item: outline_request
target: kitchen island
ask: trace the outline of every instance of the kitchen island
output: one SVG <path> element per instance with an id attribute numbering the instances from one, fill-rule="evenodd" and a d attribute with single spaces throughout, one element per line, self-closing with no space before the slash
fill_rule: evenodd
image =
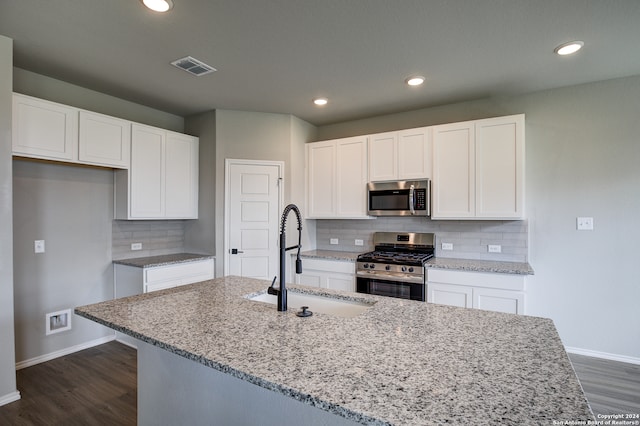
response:
<path id="1" fill-rule="evenodd" d="M 462 308 L 376 296 L 310 288 L 290 285 L 290 291 L 354 299 L 373 304 L 367 311 L 351 319 L 318 313 L 304 319 L 295 315 L 295 309 L 278 313 L 274 305 L 249 300 L 247 296 L 265 292 L 270 282 L 231 276 L 171 289 L 76 308 L 75 313 L 148 343 L 139 349 L 139 425 L 150 424 L 160 418 L 170 425 L 169 415 L 196 424 L 225 424 L 236 419 L 236 424 L 250 424 L 258 419 L 260 424 L 358 424 L 401 425 L 458 424 L 551 424 L 555 421 L 584 421 L 594 419 L 552 320 Z"/>

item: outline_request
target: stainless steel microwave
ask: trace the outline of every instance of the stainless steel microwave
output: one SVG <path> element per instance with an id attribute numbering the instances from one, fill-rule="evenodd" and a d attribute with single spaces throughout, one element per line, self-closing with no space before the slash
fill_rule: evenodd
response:
<path id="1" fill-rule="evenodd" d="M 405 181 L 371 182 L 367 184 L 368 202 L 368 214 L 371 216 L 430 216 L 430 180 Z"/>

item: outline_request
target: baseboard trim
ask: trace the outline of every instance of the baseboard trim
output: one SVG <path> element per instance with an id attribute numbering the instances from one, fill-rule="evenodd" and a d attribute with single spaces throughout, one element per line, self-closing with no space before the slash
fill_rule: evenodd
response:
<path id="1" fill-rule="evenodd" d="M 67 348 L 47 354 L 22 361 L 16 363 L 16 370 L 18 370 L 42 363 L 48 361 L 67 355 L 86 349 L 106 343 L 115 340 L 115 332 L 113 335 L 107 336 Z"/>
<path id="2" fill-rule="evenodd" d="M 570 347 L 565 347 L 565 350 L 570 353 L 598 358 L 621 362 L 633 364 L 640 365 L 640 358 L 608 353 L 604 352 L 596 351 L 585 349 Z"/>
<path id="3" fill-rule="evenodd" d="M 21 398 L 20 391 L 16 391 L 9 394 L 2 396 L 0 396 L 0 406 L 2 406 L 16 401 L 20 399 Z"/>

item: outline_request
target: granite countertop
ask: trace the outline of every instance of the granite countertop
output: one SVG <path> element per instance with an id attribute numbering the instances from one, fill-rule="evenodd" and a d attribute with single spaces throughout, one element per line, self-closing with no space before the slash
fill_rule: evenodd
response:
<path id="1" fill-rule="evenodd" d="M 269 281 L 229 276 L 181 287 L 75 308 L 77 314 L 214 369 L 363 424 L 385 425 L 478 424 L 550 424 L 554 421 L 585 421 L 594 419 L 553 322 L 548 319 L 453 307 L 385 297 L 290 285 L 289 290 L 376 302 L 369 310 L 351 319 L 317 313 L 307 318 L 298 318 L 293 309 L 278 313 L 275 306 L 248 300 L 245 296 L 265 292 Z"/>
<path id="2" fill-rule="evenodd" d="M 444 269 L 480 272 L 501 273 L 527 275 L 534 275 L 534 270 L 528 263 L 516 262 L 478 260 L 460 259 L 433 257 L 426 262 L 426 267 L 436 269 Z"/>
<path id="3" fill-rule="evenodd" d="M 215 258 L 211 255 L 187 253 L 177 253 L 175 254 L 160 255 L 154 256 L 133 258 L 125 259 L 113 260 L 113 264 L 118 264 L 142 268 L 156 267 L 174 264 L 190 262 Z"/>
<path id="4" fill-rule="evenodd" d="M 355 262 L 357 257 L 360 253 L 347 252 L 343 251 L 323 250 L 311 250 L 309 251 L 301 252 L 300 255 L 303 258 L 312 258 L 328 260 L 333 260 Z"/>

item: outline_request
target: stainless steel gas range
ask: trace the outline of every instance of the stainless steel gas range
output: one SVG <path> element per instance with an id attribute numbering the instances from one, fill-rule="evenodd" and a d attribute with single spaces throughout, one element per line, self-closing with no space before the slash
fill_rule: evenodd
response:
<path id="1" fill-rule="evenodd" d="M 434 233 L 406 233 L 376 232 L 373 237 L 375 250 L 358 256 L 356 273 L 357 283 L 357 291 L 361 293 L 373 294 L 422 301 L 426 300 L 424 264 L 429 259 L 434 256 L 435 238 Z"/>

